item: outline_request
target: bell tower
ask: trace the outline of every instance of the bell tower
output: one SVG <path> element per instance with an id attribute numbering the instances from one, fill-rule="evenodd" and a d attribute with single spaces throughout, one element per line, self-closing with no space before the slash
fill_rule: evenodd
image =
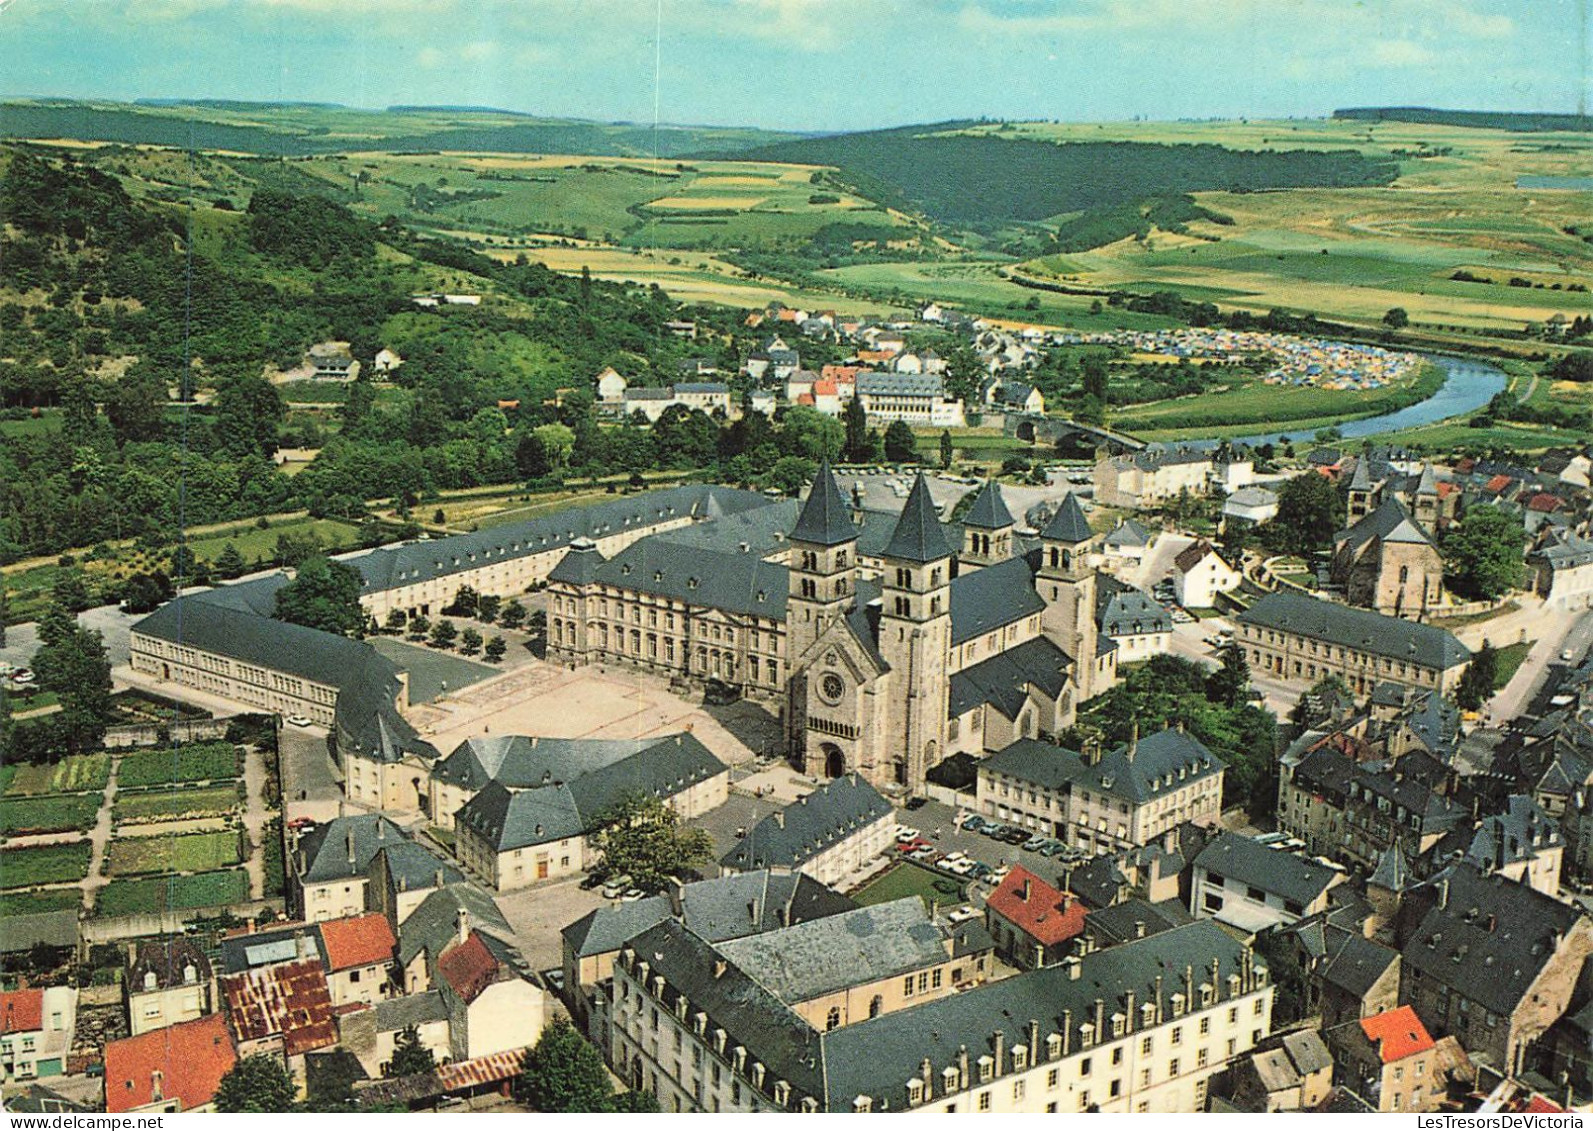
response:
<path id="1" fill-rule="evenodd" d="M 945 750 L 951 638 L 950 593 L 952 554 L 924 475 L 919 475 L 883 554 L 882 603 L 878 637 L 880 653 L 890 667 L 888 730 L 883 743 L 887 773 L 893 782 L 915 792 L 922 787 L 926 771 L 943 759 Z"/>
<path id="2" fill-rule="evenodd" d="M 1096 580 L 1094 566 L 1089 560 L 1089 550 L 1095 536 L 1075 496 L 1069 491 L 1057 513 L 1042 531 L 1042 562 L 1034 585 L 1045 604 L 1041 627 L 1048 637 L 1074 660 L 1074 679 L 1081 702 L 1104 690 L 1106 681 L 1097 676 L 1097 631 L 1095 617 Z"/>
<path id="3" fill-rule="evenodd" d="M 987 480 L 978 490 L 970 507 L 963 519 L 964 534 L 961 552 L 958 557 L 959 573 L 1007 560 L 1012 556 L 1012 535 L 1015 522 L 1002 497 L 999 486 L 994 480 Z"/>
<path id="4" fill-rule="evenodd" d="M 857 530 L 849 507 L 837 485 L 827 461 L 821 465 L 790 536 L 789 586 L 787 610 L 787 664 L 795 666 L 829 626 L 846 614 L 855 599 Z"/>

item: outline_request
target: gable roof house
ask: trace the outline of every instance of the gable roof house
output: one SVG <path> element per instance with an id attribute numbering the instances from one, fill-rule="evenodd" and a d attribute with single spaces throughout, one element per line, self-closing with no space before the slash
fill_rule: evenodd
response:
<path id="1" fill-rule="evenodd" d="M 105 1111 L 114 1114 L 143 1111 L 166 1112 L 213 1111 L 215 1093 L 223 1076 L 233 1068 L 238 1058 L 226 1017 L 217 1013 L 143 1034 L 107 1042 L 104 1053 Z"/>
<path id="2" fill-rule="evenodd" d="M 830 780 L 792 804 L 757 822 L 720 861 L 722 870 L 729 874 L 765 869 L 804 873 L 821 883 L 834 886 L 890 848 L 895 826 L 893 807 L 872 785 L 855 773 Z"/>
<path id="3" fill-rule="evenodd" d="M 986 902 L 986 922 L 999 951 L 1020 969 L 1032 969 L 1058 963 L 1072 951 L 1072 941 L 1084 933 L 1087 911 L 1083 903 L 1072 893 L 1059 890 L 1021 865 L 1014 865 L 1008 875 L 991 893 Z"/>

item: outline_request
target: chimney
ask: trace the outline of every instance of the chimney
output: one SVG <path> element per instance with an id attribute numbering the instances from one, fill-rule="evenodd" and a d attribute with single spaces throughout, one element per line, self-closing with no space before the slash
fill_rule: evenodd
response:
<path id="1" fill-rule="evenodd" d="M 1030 879 L 1026 878 L 1022 882 L 1020 898 L 1025 904 L 1029 901 L 1031 894 L 1031 883 Z"/>
<path id="2" fill-rule="evenodd" d="M 773 814 L 777 827 L 784 829 L 785 825 L 784 814 L 783 810 L 778 810 Z"/>
<path id="3" fill-rule="evenodd" d="M 1137 939 L 1142 939 L 1146 937 L 1146 923 L 1142 920 L 1136 920 L 1134 923 L 1134 937 Z"/>
<path id="4" fill-rule="evenodd" d="M 470 920 L 469 913 L 464 907 L 460 907 L 457 912 L 456 919 L 456 942 L 462 944 L 467 941 L 470 933 Z"/>
<path id="5" fill-rule="evenodd" d="M 1038 1063 L 1040 1056 L 1039 1050 L 1040 1036 L 1040 1028 L 1038 1020 L 1031 1018 L 1027 1030 L 1027 1059 L 1030 1066 Z"/>
<path id="6" fill-rule="evenodd" d="M 1164 1004 L 1163 991 L 1163 977 L 1159 972 L 1155 977 L 1155 1023 L 1159 1025 L 1163 1019 Z"/>
<path id="7" fill-rule="evenodd" d="M 1131 736 L 1126 753 L 1126 758 L 1131 763 L 1137 753 L 1137 747 L 1139 739 L 1139 725 L 1136 717 L 1132 724 Z"/>
<path id="8" fill-rule="evenodd" d="M 352 867 L 356 861 L 354 838 L 354 833 L 352 827 L 346 829 L 346 838 L 347 860 Z"/>
<path id="9" fill-rule="evenodd" d="M 1220 963 L 1219 959 L 1213 958 L 1210 969 L 1211 983 L 1214 993 L 1214 998 L 1220 999 L 1221 995 L 1220 970 Z"/>
<path id="10" fill-rule="evenodd" d="M 1103 1038 L 1105 1016 L 1104 1011 L 1104 1000 L 1098 997 L 1094 1002 L 1093 1020 L 1096 1039 L 1099 1043 Z"/>
<path id="11" fill-rule="evenodd" d="M 435 887 L 441 889 L 444 885 L 444 868 L 438 867 L 435 872 Z"/>
<path id="12" fill-rule="evenodd" d="M 994 1073 L 998 1078 L 1006 1072 L 1005 1065 L 1006 1039 L 1004 1030 L 998 1028 L 994 1033 Z"/>
<path id="13" fill-rule="evenodd" d="M 923 1082 L 923 1097 L 926 1102 L 932 1097 L 934 1084 L 933 1075 L 933 1067 L 931 1061 L 927 1057 L 922 1060 L 920 1067 L 920 1077 Z"/>
<path id="14" fill-rule="evenodd" d="M 1193 1009 L 1195 1005 L 1194 996 L 1194 987 L 1192 965 L 1186 964 L 1184 975 L 1184 997 L 1186 1010 Z"/>
<path id="15" fill-rule="evenodd" d="M 756 899 L 748 902 L 749 920 L 754 926 L 761 922 L 761 917 L 760 913 L 761 909 L 760 902 Z"/>
<path id="16" fill-rule="evenodd" d="M 1133 1033 L 1135 1026 L 1137 994 L 1134 990 L 1130 989 L 1126 992 L 1125 1001 L 1126 1031 Z"/>
<path id="17" fill-rule="evenodd" d="M 346 817 L 346 798 L 339 798 L 338 805 L 338 816 L 340 820 Z"/>
<path id="18" fill-rule="evenodd" d="M 378 817 L 377 826 L 377 839 L 380 843 L 385 840 L 385 821 Z"/>
<path id="19" fill-rule="evenodd" d="M 959 1046 L 958 1059 L 959 1083 L 958 1090 L 968 1087 L 969 1079 L 969 1056 L 966 1044 Z"/>
<path id="20" fill-rule="evenodd" d="M 1437 905 L 1439 909 L 1447 909 L 1449 894 L 1449 881 L 1447 877 L 1440 880 L 1437 886 L 1438 896 L 1438 900 Z"/>
<path id="21" fill-rule="evenodd" d="M 722 958 L 717 958 L 713 964 L 713 975 L 715 979 L 722 978 L 727 971 L 728 967 L 727 961 Z"/>
<path id="22" fill-rule="evenodd" d="M 678 919 L 683 916 L 683 902 L 684 884 L 678 877 L 671 876 L 668 883 L 671 914 Z"/>
<path id="23" fill-rule="evenodd" d="M 1065 1058 L 1069 1055 L 1071 1041 L 1072 1013 L 1071 1009 L 1064 1009 L 1062 1017 L 1061 1042 L 1061 1056 Z"/>

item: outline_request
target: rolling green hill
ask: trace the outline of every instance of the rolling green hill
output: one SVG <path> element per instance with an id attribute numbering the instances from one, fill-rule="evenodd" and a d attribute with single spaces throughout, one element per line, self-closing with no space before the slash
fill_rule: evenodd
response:
<path id="1" fill-rule="evenodd" d="M 1151 197 L 1212 190 L 1247 191 L 1303 187 L 1343 187 L 1388 184 L 1397 176 L 1396 164 L 1357 153 L 1308 151 L 1260 152 L 1231 150 L 1216 144 L 1167 145 L 1132 142 L 1055 143 L 956 132 L 976 123 L 950 122 L 931 125 L 783 141 L 747 149 L 738 155 L 744 159 L 835 166 L 864 194 L 887 204 L 915 207 L 937 220 L 957 224 L 1034 222 L 1072 212 L 1111 207 Z"/>
<path id="2" fill-rule="evenodd" d="M 1332 117 L 1338 120 L 1371 121 L 1389 121 L 1523 132 L 1552 131 L 1593 131 L 1593 116 L 1581 114 L 1563 114 L 1532 112 L 1452 110 L 1421 107 L 1364 107 L 1334 110 Z"/>

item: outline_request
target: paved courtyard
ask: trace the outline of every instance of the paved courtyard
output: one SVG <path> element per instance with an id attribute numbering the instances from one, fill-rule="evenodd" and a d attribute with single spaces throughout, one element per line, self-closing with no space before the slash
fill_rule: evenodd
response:
<path id="1" fill-rule="evenodd" d="M 422 734 L 445 755 L 467 738 L 487 734 L 517 734 L 572 738 L 638 738 L 690 731 L 725 763 L 737 766 L 755 757 L 749 744 L 766 742 L 769 728 L 766 714 L 752 704 L 737 704 L 729 708 L 707 708 L 681 697 L 660 677 L 600 667 L 569 668 L 536 660 L 516 669 L 411 709 L 410 718 Z"/>

